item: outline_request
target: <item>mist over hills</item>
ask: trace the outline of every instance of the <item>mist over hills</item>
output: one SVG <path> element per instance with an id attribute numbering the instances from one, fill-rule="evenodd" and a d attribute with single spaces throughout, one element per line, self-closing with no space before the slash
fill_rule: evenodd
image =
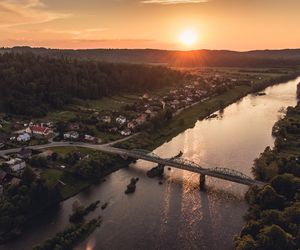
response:
<path id="1" fill-rule="evenodd" d="M 4 48 L 0 49 L 0 53 L 6 52 L 23 53 L 30 52 L 35 54 L 59 57 L 64 56 L 73 58 L 104 61 L 104 62 L 125 63 L 163 64 L 168 66 L 185 67 L 210 66 L 244 67 L 279 67 L 286 66 L 288 67 L 300 65 L 300 49 L 268 50 L 258 50 L 243 52 L 224 50 L 204 50 L 182 51 L 176 51 L 152 49 L 80 49 L 76 50 L 70 49 L 50 49 L 42 48 L 20 47 L 15 47 L 11 48 Z"/>

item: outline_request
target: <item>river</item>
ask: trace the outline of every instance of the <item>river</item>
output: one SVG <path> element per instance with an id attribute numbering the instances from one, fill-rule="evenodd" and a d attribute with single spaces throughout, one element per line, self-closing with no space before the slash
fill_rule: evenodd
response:
<path id="1" fill-rule="evenodd" d="M 71 212 L 71 207 L 74 200 L 80 200 L 84 205 L 98 200 L 109 203 L 108 207 L 103 211 L 99 208 L 87 218 L 102 215 L 103 221 L 100 227 L 84 242 L 75 249 L 219 249 L 233 249 L 233 236 L 239 233 L 244 223 L 242 216 L 246 213 L 247 205 L 243 198 L 248 187 L 242 185 L 206 177 L 206 192 L 199 191 L 199 175 L 171 168 L 171 170 L 165 169 L 165 176 L 163 180 L 163 185 L 159 185 L 159 180 L 147 178 L 145 173 L 155 164 L 139 161 L 137 163 L 116 172 L 106 178 L 106 182 L 96 185 L 72 198 L 61 203 L 59 208 L 41 215 L 36 221 L 29 226 L 23 236 L 11 243 L 4 245 L 0 249 L 30 249 L 34 245 L 52 236 L 57 232 L 63 230 L 68 224 L 68 217 Z M 217 112 L 219 118 L 209 120 L 197 121 L 194 127 L 185 131 L 159 147 L 153 152 L 162 157 L 171 157 L 182 151 L 184 158 L 198 163 L 204 167 L 225 167 L 240 171 L 251 177 L 251 169 L 254 159 L 268 146 L 272 146 L 274 142 L 271 132 L 273 124 L 283 115 L 282 107 L 292 106 L 296 105 L 296 86 L 300 78 L 267 88 L 265 96 L 255 96 L 249 95 L 237 102 L 225 108 L 223 112 Z M 136 193 L 130 195 L 125 195 L 124 190 L 132 177 L 139 177 Z"/>

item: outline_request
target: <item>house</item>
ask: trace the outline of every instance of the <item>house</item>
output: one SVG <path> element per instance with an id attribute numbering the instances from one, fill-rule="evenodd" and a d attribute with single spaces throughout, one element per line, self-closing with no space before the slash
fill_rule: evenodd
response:
<path id="1" fill-rule="evenodd" d="M 71 123 L 68 125 L 68 129 L 71 131 L 76 131 L 80 130 L 80 125 L 77 123 Z"/>
<path id="2" fill-rule="evenodd" d="M 32 154 L 32 153 L 31 149 L 23 148 L 17 153 L 18 158 L 24 159 L 28 159 L 31 158 Z"/>
<path id="3" fill-rule="evenodd" d="M 111 117 L 109 116 L 104 116 L 99 119 L 99 120 L 103 122 L 104 123 L 111 123 Z"/>
<path id="4" fill-rule="evenodd" d="M 145 93 L 142 97 L 142 99 L 149 99 L 150 97 L 148 93 Z"/>
<path id="5" fill-rule="evenodd" d="M 118 123 L 120 125 L 124 125 L 125 124 L 127 120 L 126 117 L 125 117 L 121 115 L 116 118 L 116 123 Z"/>
<path id="6" fill-rule="evenodd" d="M 5 162 L 9 167 L 11 171 L 15 173 L 18 172 L 22 171 L 26 166 L 26 165 L 25 161 L 24 161 L 19 158 L 14 158 L 9 161 Z"/>
<path id="7" fill-rule="evenodd" d="M 128 129 L 121 131 L 121 135 L 126 136 L 127 136 L 131 135 L 131 131 Z"/>
<path id="8" fill-rule="evenodd" d="M 37 125 L 32 125 L 25 131 L 28 132 L 35 136 L 47 137 L 48 136 L 52 133 L 52 130 L 47 127 L 45 127 Z"/>
<path id="9" fill-rule="evenodd" d="M 150 109 L 147 109 L 145 112 L 145 113 L 150 115 L 152 112 Z"/>
<path id="10" fill-rule="evenodd" d="M 64 139 L 74 139 L 75 140 L 79 138 L 79 133 L 75 131 L 71 131 L 64 133 Z"/>
<path id="11" fill-rule="evenodd" d="M 97 138 L 87 134 L 84 136 L 84 140 L 91 143 L 97 143 L 98 141 L 98 139 Z"/>
<path id="12" fill-rule="evenodd" d="M 143 114 L 141 115 L 137 118 L 135 119 L 137 120 L 135 120 L 138 125 L 140 125 L 146 122 L 147 118 L 147 115 Z"/>
<path id="13" fill-rule="evenodd" d="M 7 140 L 8 139 L 4 136 L 0 135 L 0 149 L 4 147 L 5 147 Z"/>
<path id="14" fill-rule="evenodd" d="M 20 134 L 17 138 L 17 141 L 20 142 L 26 142 L 30 141 L 31 138 L 29 134 L 27 133 L 22 133 L 24 134 Z"/>
<path id="15" fill-rule="evenodd" d="M 137 124 L 135 121 L 130 121 L 129 123 L 128 121 L 127 128 L 128 128 L 132 130 L 134 130 L 136 128 Z"/>

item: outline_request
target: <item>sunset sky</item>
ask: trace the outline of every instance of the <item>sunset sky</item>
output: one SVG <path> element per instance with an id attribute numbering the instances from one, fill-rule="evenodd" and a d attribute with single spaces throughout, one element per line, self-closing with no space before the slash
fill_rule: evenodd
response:
<path id="1" fill-rule="evenodd" d="M 240 50 L 290 48 L 300 48 L 300 0 L 0 0 L 0 46 L 15 46 L 20 45 L 39 46 L 55 48 L 148 48 L 171 49 L 221 49 Z"/>

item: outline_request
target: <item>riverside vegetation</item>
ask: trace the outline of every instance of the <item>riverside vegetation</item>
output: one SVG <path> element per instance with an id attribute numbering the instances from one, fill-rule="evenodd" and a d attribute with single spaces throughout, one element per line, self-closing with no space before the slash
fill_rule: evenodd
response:
<path id="1" fill-rule="evenodd" d="M 277 122 L 273 128 L 273 133 L 276 138 L 274 148 L 267 147 L 265 150 L 254 163 L 253 172 L 256 178 L 269 183 L 261 188 L 254 187 L 250 188 L 246 195 L 246 199 L 250 207 L 245 217 L 246 223 L 239 236 L 235 238 L 236 249 L 241 250 L 259 249 L 276 250 L 287 249 L 285 250 L 299 249 L 300 245 L 300 101 L 296 107 L 289 107 L 285 117 Z"/>

